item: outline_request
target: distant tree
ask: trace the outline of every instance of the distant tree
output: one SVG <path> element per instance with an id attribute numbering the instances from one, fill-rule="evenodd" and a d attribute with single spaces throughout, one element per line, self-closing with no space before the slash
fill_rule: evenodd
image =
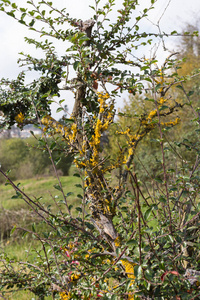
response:
<path id="1" fill-rule="evenodd" d="M 9 139 L 1 139 L 0 150 L 0 161 L 1 167 L 4 172 L 10 169 L 9 177 L 13 180 L 17 180 L 21 179 L 30 178 L 43 175 L 48 176 L 53 175 L 54 173 L 51 160 L 50 160 L 48 152 L 44 150 L 43 146 L 41 144 L 41 140 L 38 136 L 38 141 L 35 137 L 31 137 L 26 139 L 15 138 Z M 54 149 L 53 158 L 55 160 L 59 158 L 59 161 L 57 161 L 57 169 L 65 176 L 69 174 L 69 170 L 71 166 L 72 161 L 72 157 L 60 151 L 59 147 L 58 150 Z M 48 143 L 53 143 L 52 139 L 48 138 Z M 0 181 L 3 182 L 5 181 L 2 175 Z"/>

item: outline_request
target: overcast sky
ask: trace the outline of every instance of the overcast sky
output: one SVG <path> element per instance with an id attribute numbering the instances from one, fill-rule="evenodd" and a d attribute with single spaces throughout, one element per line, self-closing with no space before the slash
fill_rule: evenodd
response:
<path id="1" fill-rule="evenodd" d="M 152 23 L 156 24 L 161 17 L 160 26 L 162 31 L 169 33 L 174 30 L 181 31 L 187 23 L 194 24 L 197 20 L 200 13 L 200 0 L 156 0 L 155 7 L 150 13 L 148 19 L 143 24 L 142 32 L 144 30 L 151 32 L 156 32 L 156 26 Z M 18 53 L 22 51 L 26 53 L 35 53 L 33 46 L 27 45 L 24 41 L 24 36 L 29 36 L 33 34 L 22 25 L 16 22 L 15 20 L 0 12 L 0 35 L 1 39 L 0 54 L 0 77 L 9 78 L 15 78 L 20 71 L 16 61 L 20 57 Z M 89 5 L 94 5 L 94 0 L 52 0 L 55 7 L 61 8 L 65 7 L 72 17 L 79 18 L 84 20 L 93 16 L 93 12 L 89 7 Z M 168 47 L 173 50 L 179 41 L 174 37 L 165 42 Z M 123 1 L 121 0 L 116 0 L 116 7 L 114 8 L 113 17 L 115 17 L 115 12 Z M 27 2 L 24 0 L 18 0 L 14 1 L 20 6 Z M 138 2 L 142 4 L 149 4 L 151 0 L 139 0 Z M 72 99 L 68 104 L 69 109 L 71 110 L 73 103 Z M 160 49 L 159 56 L 166 56 Z M 106 0 L 102 0 L 102 2 L 106 2 Z M 140 9 L 144 8 L 143 5 Z"/>

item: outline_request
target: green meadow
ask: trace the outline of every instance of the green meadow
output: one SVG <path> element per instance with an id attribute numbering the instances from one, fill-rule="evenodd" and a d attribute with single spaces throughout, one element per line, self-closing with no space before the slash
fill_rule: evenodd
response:
<path id="1" fill-rule="evenodd" d="M 15 191 L 10 184 L 0 184 L 0 250 L 5 252 L 14 259 L 22 261 L 28 257 L 29 261 L 33 261 L 35 253 L 31 250 L 41 248 L 41 244 L 34 239 L 31 238 L 31 234 L 23 236 L 23 230 L 17 230 L 12 234 L 10 234 L 14 225 L 18 228 L 31 228 L 32 224 L 36 224 L 37 228 L 37 231 L 42 232 L 46 224 L 40 222 L 39 217 L 34 214 L 30 209 L 29 205 L 19 196 L 17 196 Z M 53 212 L 57 211 L 61 206 L 63 211 L 67 211 L 63 200 L 63 196 L 61 192 L 58 188 L 58 180 L 54 177 L 41 177 L 14 182 L 19 188 L 33 200 L 39 200 L 44 206 L 45 210 L 47 208 Z M 77 196 L 77 194 L 81 194 L 82 190 L 78 185 L 80 184 L 80 178 L 73 176 L 60 177 L 60 179 L 64 193 L 67 197 L 68 205 L 70 205 L 81 200 Z M 28 300 L 37 299 L 32 293 L 25 291 L 18 291 L 12 295 L 6 294 L 6 299 L 11 300 Z M 44 300 L 52 299 L 52 297 L 48 297 Z"/>

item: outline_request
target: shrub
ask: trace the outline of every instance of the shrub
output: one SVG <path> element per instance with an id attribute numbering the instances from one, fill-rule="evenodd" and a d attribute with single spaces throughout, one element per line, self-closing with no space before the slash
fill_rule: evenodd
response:
<path id="1" fill-rule="evenodd" d="M 143 55 L 138 59 L 134 56 L 136 50 L 151 43 L 153 38 L 162 38 L 166 34 L 141 32 L 139 26 L 152 8 L 155 1 L 151 0 L 151 6 L 137 15 L 138 0 L 124 0 L 116 15 L 116 19 L 110 24 L 109 16 L 116 1 L 110 0 L 105 5 L 96 0 L 92 19 L 85 21 L 70 18 L 65 9 L 58 11 L 51 2 L 41 1 L 38 5 L 33 1 L 28 1 L 29 9 L 19 7 L 7 0 L 0 4 L 1 10 L 44 37 L 51 37 L 63 42 L 67 49 L 63 56 L 58 57 L 53 44 L 47 39 L 38 41 L 26 37 L 27 42 L 44 51 L 44 57 L 39 59 L 26 55 L 23 61 L 30 70 L 38 71 L 39 78 L 26 85 L 24 72 L 19 75 L 16 80 L 2 80 L 0 98 L 3 117 L 1 121 L 2 125 L 11 126 L 16 122 L 21 129 L 26 123 L 37 123 L 45 135 L 37 141 L 40 148 L 48 153 L 58 180 L 56 187 L 63 199 L 56 202 L 60 212 L 56 213 L 48 206 L 44 206 L 39 199 L 31 198 L 26 194 L 0 169 L 0 171 L 16 191 L 16 196 L 24 199 L 35 213 L 48 225 L 49 229 L 41 235 L 34 225 L 28 232 L 41 243 L 41 250 L 36 249 L 37 256 L 34 264 L 28 260 L 23 263 L 11 260 L 6 254 L 2 253 L 1 288 L 30 290 L 41 299 L 49 295 L 63 299 L 154 299 L 185 299 L 198 296 L 199 256 L 199 192 L 198 149 L 194 165 L 189 164 L 182 159 L 174 145 L 164 144 L 164 134 L 166 130 L 177 125 L 181 121 L 176 112 L 187 104 L 191 107 L 190 94 L 183 86 L 188 77 L 180 77 L 177 72 L 179 65 L 174 54 L 170 55 L 161 67 L 155 58 L 146 59 Z M 123 127 L 120 124 L 113 134 L 124 137 L 118 140 L 115 155 L 106 154 L 101 139 L 113 123 L 116 112 L 116 99 L 124 92 L 134 95 L 145 95 L 145 101 L 153 103 L 144 114 L 136 115 L 137 122 Z M 159 134 L 157 139 L 160 149 L 160 174 L 151 173 L 147 179 L 155 183 L 151 189 L 144 181 L 141 185 L 140 176 L 135 172 L 134 163 L 138 146 L 155 129 Z M 82 204 L 69 205 L 68 199 L 70 192 L 66 194 L 60 181 L 56 166 L 60 157 L 54 156 L 54 151 L 72 155 L 77 171 L 74 176 L 80 176 L 83 184 L 76 184 L 78 197 Z M 51 116 L 50 105 L 59 94 L 61 88 L 72 92 L 75 99 L 74 108 L 69 119 L 65 114 L 61 123 Z M 173 92 L 172 87 L 179 87 L 186 97 L 181 99 Z M 62 98 L 59 102 L 58 111 L 64 111 Z M 178 165 L 168 164 L 171 156 L 170 150 L 176 158 L 170 160 Z M 71 71 L 76 73 L 75 79 L 68 75 Z M 198 112 L 194 110 L 197 115 L 196 120 L 199 124 Z M 40 21 L 46 25 L 40 27 Z"/>

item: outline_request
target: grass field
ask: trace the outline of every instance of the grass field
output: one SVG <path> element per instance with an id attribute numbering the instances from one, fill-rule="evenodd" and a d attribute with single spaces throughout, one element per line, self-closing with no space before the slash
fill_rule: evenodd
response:
<path id="1" fill-rule="evenodd" d="M 37 217 L 30 211 L 30 207 L 26 204 L 24 200 L 16 197 L 16 193 L 11 185 L 2 184 L 0 187 L 0 251 L 5 251 L 11 258 L 19 260 L 26 260 L 27 255 L 31 259 L 32 248 L 42 247 L 41 245 L 34 240 L 31 239 L 31 235 L 22 238 L 22 232 L 15 231 L 14 235 L 10 238 L 10 231 L 14 225 L 25 228 L 30 227 L 33 222 L 38 221 Z M 45 207 L 50 206 L 52 211 L 56 211 L 58 208 L 56 204 L 57 203 L 62 206 L 62 211 L 66 210 L 65 204 L 60 204 L 63 200 L 63 196 L 60 190 L 56 189 L 55 187 L 58 183 L 57 179 L 53 177 L 44 177 L 42 178 L 22 180 L 21 179 L 19 187 L 25 193 L 32 199 L 40 198 L 40 201 Z M 76 185 L 80 183 L 80 179 L 74 176 L 60 177 L 65 195 L 72 193 L 67 198 L 69 205 L 81 200 L 76 195 L 82 193 L 81 188 Z M 36 299 L 34 295 L 29 292 L 24 291 L 20 291 L 13 294 L 8 294 L 4 297 L 9 300 L 29 300 Z M 44 299 L 46 300 L 53 299 L 49 297 Z M 19 182 L 15 182 L 17 185 Z M 40 223 L 38 226 L 42 226 Z"/>
<path id="2" fill-rule="evenodd" d="M 52 196 L 57 200 L 62 198 L 61 192 L 53 187 L 59 183 L 56 178 L 52 177 L 43 177 L 45 178 L 32 179 L 22 180 L 19 182 L 15 182 L 15 184 L 20 184 L 19 188 L 24 192 L 32 199 L 42 197 L 41 202 L 52 205 L 55 205 Z M 16 195 L 14 190 L 11 185 L 6 185 L 2 184 L 0 187 L 0 207 L 5 209 L 12 210 L 18 210 L 22 208 L 27 208 L 27 204 L 25 203 L 23 199 L 15 198 L 11 198 Z M 75 184 L 79 183 L 79 179 L 74 176 L 69 176 L 65 177 L 60 178 L 63 188 L 65 195 L 69 192 L 71 192 L 74 194 L 68 197 L 69 203 L 73 202 L 73 201 L 77 200 L 76 195 L 81 193 L 81 189 L 76 187 Z"/>
<path id="3" fill-rule="evenodd" d="M 16 197 L 16 192 L 10 184 L 8 185 L 0 185 L 0 236 L 1 240 L 6 238 L 9 234 L 9 230 L 15 225 L 23 227 L 30 223 L 33 223 L 37 216 L 30 210 L 30 206 L 20 197 Z M 44 177 L 46 178 L 33 179 L 21 180 L 20 184 L 16 183 L 22 191 L 26 194 L 33 200 L 39 199 L 39 203 L 42 204 L 45 209 L 50 208 L 52 212 L 57 212 L 61 207 L 62 213 L 67 212 L 66 206 L 62 192 L 57 188 L 58 182 L 56 178 L 52 177 Z M 65 195 L 69 194 L 67 198 L 67 204 L 70 205 L 77 202 L 81 200 L 76 195 L 82 193 L 82 189 L 76 186 L 80 183 L 80 179 L 74 176 L 69 176 L 65 177 L 60 178 L 63 189 Z"/>

